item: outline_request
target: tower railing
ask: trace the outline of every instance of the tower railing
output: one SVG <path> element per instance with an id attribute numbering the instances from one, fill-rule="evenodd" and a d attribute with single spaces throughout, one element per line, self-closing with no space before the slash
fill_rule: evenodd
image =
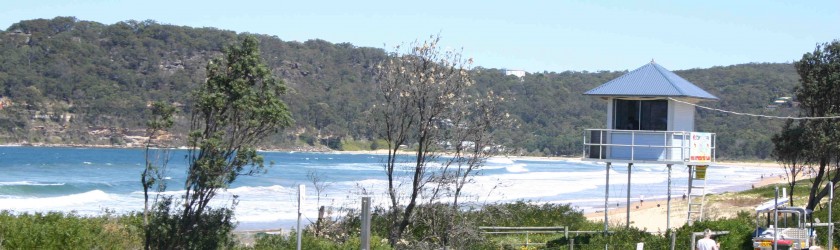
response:
<path id="1" fill-rule="evenodd" d="M 681 131 L 618 130 L 614 129 L 585 129 L 583 137 L 583 160 L 602 162 L 627 162 L 675 164 L 704 165 L 715 161 L 716 149 L 716 135 L 712 133 Z"/>

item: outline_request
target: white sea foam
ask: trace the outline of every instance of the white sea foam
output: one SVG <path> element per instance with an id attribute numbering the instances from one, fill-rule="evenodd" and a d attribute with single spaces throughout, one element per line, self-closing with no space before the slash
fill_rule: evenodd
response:
<path id="1" fill-rule="evenodd" d="M 342 163 L 344 164 L 332 165 L 319 165 L 308 167 L 310 168 L 328 170 L 332 171 L 341 170 L 361 171 L 370 170 L 382 170 L 383 168 L 381 164 L 375 163 L 371 164 L 365 163 Z"/>
<path id="2" fill-rule="evenodd" d="M 94 190 L 88 192 L 57 197 L 35 198 L 14 198 L 0 199 L 0 210 L 55 210 L 64 211 L 63 208 L 80 205 L 89 204 L 94 204 L 112 199 L 112 196 L 100 190 Z"/>
<path id="3" fill-rule="evenodd" d="M 486 163 L 491 164 L 512 164 L 515 162 L 509 158 L 505 157 L 490 157 L 492 158 L 487 159 Z"/>
<path id="4" fill-rule="evenodd" d="M 508 172 L 517 173 L 528 172 L 528 170 L 529 169 L 525 168 L 525 164 L 516 164 L 509 166 L 505 167 Z"/>
<path id="5" fill-rule="evenodd" d="M 499 169 L 503 169 L 509 166 L 503 165 L 486 165 L 479 168 L 482 170 L 488 170 Z"/>
<path id="6" fill-rule="evenodd" d="M 0 186 L 61 186 L 66 184 L 64 183 L 46 183 L 27 181 L 15 181 L 11 182 L 0 182 Z"/>
<path id="7" fill-rule="evenodd" d="M 246 186 L 229 189 L 225 192 L 231 194 L 243 196 L 246 195 L 250 196 L 253 195 L 259 195 L 282 194 L 294 192 L 297 192 L 296 189 L 292 189 L 288 188 L 278 185 L 274 185 L 272 186 Z"/>

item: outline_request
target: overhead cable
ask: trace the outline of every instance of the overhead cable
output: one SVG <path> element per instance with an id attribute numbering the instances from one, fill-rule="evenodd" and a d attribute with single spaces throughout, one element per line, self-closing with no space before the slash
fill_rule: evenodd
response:
<path id="1" fill-rule="evenodd" d="M 700 108 L 720 112 L 737 115 L 746 116 L 766 118 L 773 119 L 779 119 L 802 120 L 810 120 L 831 119 L 840 119 L 840 116 L 834 116 L 812 117 L 806 117 L 778 116 L 764 115 L 738 112 L 720 109 L 708 107 L 671 98 L 667 99 L 677 102 L 694 106 Z"/>

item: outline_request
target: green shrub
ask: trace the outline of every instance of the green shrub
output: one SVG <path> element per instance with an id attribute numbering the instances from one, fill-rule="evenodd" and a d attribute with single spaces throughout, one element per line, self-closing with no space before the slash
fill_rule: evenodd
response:
<path id="1" fill-rule="evenodd" d="M 150 240 L 149 245 L 154 249 L 230 249 L 236 244 L 232 232 L 236 225 L 233 221 L 234 209 L 225 207 L 219 208 L 209 208 L 201 213 L 194 215 L 199 218 L 185 218 L 181 204 L 173 203 L 172 197 L 165 197 L 159 201 L 151 211 L 149 224 Z M 191 226 L 185 226 L 181 223 L 191 223 Z"/>
<path id="2" fill-rule="evenodd" d="M 588 221 L 584 216 L 582 211 L 576 209 L 568 204 L 536 204 L 524 201 L 517 201 L 512 203 L 503 203 L 486 205 L 479 209 L 469 212 L 468 216 L 480 226 L 563 226 L 577 230 L 599 229 L 599 225 Z"/>
<path id="3" fill-rule="evenodd" d="M 370 145 L 370 149 L 373 150 L 383 149 L 387 149 L 388 147 L 387 141 L 383 139 L 376 139 L 378 140 L 374 140 Z"/>
<path id="4" fill-rule="evenodd" d="M 347 140 L 342 140 L 340 146 L 340 150 L 345 151 L 358 151 L 367 150 L 371 147 L 369 142 L 365 141 Z"/>
<path id="5" fill-rule="evenodd" d="M 666 237 L 649 233 L 634 227 L 628 228 L 620 228 L 610 232 L 608 235 L 598 234 L 592 234 L 591 237 L 585 246 L 579 249 L 603 249 L 605 245 L 609 245 L 609 249 L 636 249 L 637 243 L 644 243 L 644 249 L 668 249 L 670 242 Z M 683 248 L 677 247 L 677 249 L 689 249 L 689 247 L 685 247 Z M 578 244 L 576 240 L 576 245 Z"/>
<path id="6" fill-rule="evenodd" d="M 12 214 L 8 211 L 1 211 L 0 216 L 0 249 L 65 249 L 69 248 L 80 249 L 135 249 L 142 248 L 142 218 L 134 214 L 122 216 L 107 214 L 102 216 L 86 217 L 71 213 L 66 214 L 57 212 Z"/>
<path id="7" fill-rule="evenodd" d="M 301 134 L 298 136 L 298 140 L 302 141 L 305 144 L 311 146 L 315 146 L 316 141 L 317 141 L 315 136 L 310 134 Z"/>
<path id="8" fill-rule="evenodd" d="M 301 249 L 337 250 L 352 250 L 359 249 L 361 241 L 358 236 L 350 237 L 346 242 L 335 242 L 323 238 L 315 237 L 311 234 L 304 232 L 301 242 Z M 240 249 L 269 250 L 278 249 L 296 249 L 296 233 L 292 233 L 288 235 L 262 235 L 257 238 L 253 247 L 240 247 Z M 371 239 L 370 245 L 372 250 L 387 250 L 391 249 L 381 238 L 374 236 Z"/>

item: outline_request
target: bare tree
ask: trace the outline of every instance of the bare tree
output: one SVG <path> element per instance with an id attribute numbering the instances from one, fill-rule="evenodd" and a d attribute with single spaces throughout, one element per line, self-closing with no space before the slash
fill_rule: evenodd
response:
<path id="1" fill-rule="evenodd" d="M 440 50 L 438 43 L 441 37 L 432 35 L 427 41 L 412 43 L 406 52 L 397 47 L 390 57 L 377 66 L 377 78 L 380 95 L 379 100 L 371 113 L 380 138 L 386 141 L 388 149 L 384 166 L 388 181 L 387 191 L 390 202 L 389 219 L 391 223 L 388 238 L 390 244 L 394 247 L 412 221 L 412 217 L 420 197 L 424 195 L 431 201 L 435 201 L 454 183 L 455 196 L 459 196 L 464 184 L 468 182 L 470 174 L 484 163 L 483 159 L 487 156 L 483 150 L 490 141 L 486 135 L 492 127 L 479 123 L 473 123 L 474 118 L 484 115 L 492 116 L 484 103 L 478 96 L 469 73 L 469 66 L 473 60 L 463 58 L 460 52 Z M 456 157 L 439 157 L 440 151 L 455 142 Z M 410 144 L 413 157 L 399 157 L 399 149 Z M 440 163 L 441 158 L 446 167 L 442 170 L 430 171 L 430 163 Z M 398 173 L 407 173 L 404 179 Z M 427 186 L 430 182 L 439 184 Z"/>
<path id="2" fill-rule="evenodd" d="M 315 236 L 319 236 L 323 228 L 325 221 L 325 207 L 320 204 L 320 201 L 323 193 L 329 185 L 329 184 L 323 174 L 318 172 L 314 170 L 307 171 L 307 177 L 314 187 L 315 188 L 317 200 L 316 201 L 316 205 L 318 208 L 318 217 L 314 224 L 314 232 Z"/>
<path id="3" fill-rule="evenodd" d="M 460 215 L 461 205 L 460 201 L 465 185 L 473 182 L 474 177 L 485 163 L 487 159 L 501 152 L 505 149 L 494 142 L 494 132 L 500 129 L 504 129 L 512 125 L 512 121 L 499 105 L 504 102 L 504 98 L 490 92 L 483 96 L 466 98 L 459 104 L 454 107 L 451 119 L 446 120 L 439 126 L 444 128 L 442 133 L 443 145 L 447 150 L 445 156 L 441 157 L 442 165 L 440 170 L 431 173 L 431 178 L 435 184 L 429 193 L 429 203 L 448 203 L 448 206 L 430 206 L 434 208 L 444 208 L 449 211 L 437 212 L 443 216 L 431 216 L 430 224 L 441 224 L 441 231 L 434 232 L 436 237 L 444 247 L 461 245 L 449 241 L 459 235 L 470 234 L 469 229 L 457 226 L 467 222 Z"/>

